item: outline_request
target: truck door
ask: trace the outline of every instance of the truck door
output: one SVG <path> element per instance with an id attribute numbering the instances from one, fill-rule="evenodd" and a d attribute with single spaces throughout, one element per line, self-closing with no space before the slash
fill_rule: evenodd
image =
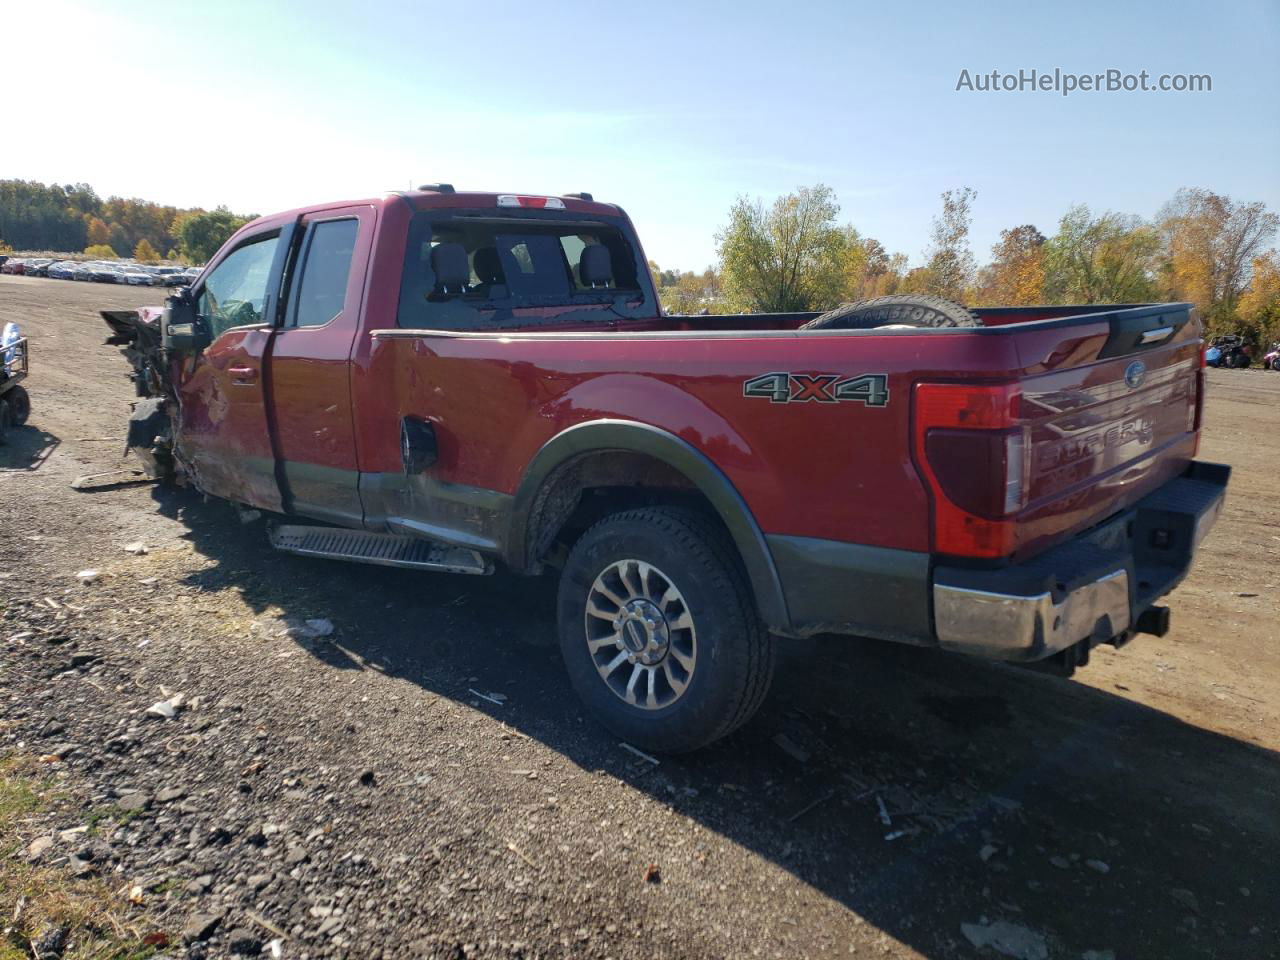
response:
<path id="1" fill-rule="evenodd" d="M 296 261 L 288 279 L 284 316 L 270 352 L 268 398 L 272 410 L 287 511 L 340 524 L 360 525 L 362 518 L 351 395 L 351 350 L 360 322 L 366 272 L 375 224 L 375 209 L 368 204 L 310 213 L 298 224 L 301 234 Z"/>
<path id="2" fill-rule="evenodd" d="M 175 387 L 180 397 L 179 452 L 197 487 L 205 493 L 276 512 L 282 508 L 264 394 L 264 362 L 270 348 L 280 282 L 293 226 L 276 224 L 244 237 L 203 275 L 192 292 L 196 312 L 207 325 L 212 339 L 206 349 L 184 356 Z"/>

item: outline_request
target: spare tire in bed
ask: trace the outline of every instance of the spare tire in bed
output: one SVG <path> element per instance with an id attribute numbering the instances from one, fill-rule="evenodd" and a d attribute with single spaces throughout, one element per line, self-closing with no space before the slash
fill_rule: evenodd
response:
<path id="1" fill-rule="evenodd" d="M 880 327 L 901 326 L 939 328 L 944 327 L 972 327 L 981 325 L 980 321 L 962 305 L 940 297 L 917 295 L 894 295 L 848 303 L 821 315 L 801 326 L 801 330 L 822 329 L 871 329 Z"/>

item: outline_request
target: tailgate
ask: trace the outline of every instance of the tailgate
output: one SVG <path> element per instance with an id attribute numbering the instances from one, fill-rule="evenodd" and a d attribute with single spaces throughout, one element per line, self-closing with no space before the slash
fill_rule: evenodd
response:
<path id="1" fill-rule="evenodd" d="M 1121 511 L 1186 469 L 1195 454 L 1201 386 L 1200 328 L 1186 303 L 1105 310 L 1090 315 L 1075 307 L 1063 318 L 990 326 L 979 331 L 981 340 L 996 337 L 1003 344 L 977 343 L 976 350 L 1007 365 L 1003 372 L 967 370 L 963 381 L 923 381 L 916 384 L 914 403 L 914 460 L 932 493 L 932 548 L 936 554 L 1003 561 L 1024 559 Z"/>
<path id="2" fill-rule="evenodd" d="M 1201 382 L 1199 325 L 1185 308 L 1173 314 L 1125 310 L 1109 318 L 1110 332 L 1090 361 L 1084 355 L 1050 370 L 1047 363 L 1032 364 L 1021 380 L 1020 419 L 1028 449 L 1024 468 L 1025 506 L 1016 518 L 1015 553 L 1026 555 L 1095 524 L 1132 504 L 1187 468 L 1196 451 Z"/>

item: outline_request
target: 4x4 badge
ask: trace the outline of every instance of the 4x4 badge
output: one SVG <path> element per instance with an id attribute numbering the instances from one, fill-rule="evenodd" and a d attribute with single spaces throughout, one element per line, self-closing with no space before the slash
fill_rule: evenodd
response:
<path id="1" fill-rule="evenodd" d="M 870 374 L 844 378 L 836 374 L 804 374 L 784 372 L 774 372 L 755 377 L 744 382 L 743 397 L 767 398 L 771 403 L 789 403 L 806 402 L 833 403 L 844 401 L 860 402 L 871 407 L 886 407 L 890 398 L 885 374 Z"/>

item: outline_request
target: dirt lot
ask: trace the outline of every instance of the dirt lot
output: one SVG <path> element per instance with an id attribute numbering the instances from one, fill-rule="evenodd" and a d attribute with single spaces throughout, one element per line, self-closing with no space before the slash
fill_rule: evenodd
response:
<path id="1" fill-rule="evenodd" d="M 554 649 L 550 582 L 416 574 L 272 554 L 260 523 L 241 524 L 232 508 L 183 491 L 137 486 L 89 494 L 70 490 L 74 476 L 116 469 L 131 386 L 95 310 L 159 302 L 157 291 L 0 276 L 0 321 L 16 319 L 33 340 L 31 423 L 0 451 L 0 750 L 48 799 L 7 820 L 9 863 L 97 885 L 116 938 L 133 945 L 119 956 L 450 957 L 998 957 L 972 940 L 999 935 L 1006 955 L 1055 958 L 1280 957 L 1280 374 L 1213 370 L 1202 456 L 1235 466 L 1229 510 L 1173 600 L 1173 633 L 1101 651 L 1073 681 L 917 650 L 835 638 L 788 644 L 775 692 L 758 718 L 724 743 L 695 756 L 652 764 L 625 751 L 580 713 Z M 44 923 L 13 880 L 0 895 L 1 957 Z M 171 720 L 147 716 L 147 708 L 179 692 L 186 699 Z M 299 621 L 330 619 L 333 635 L 309 638 Z M 69 957 L 92 935 L 82 924 L 71 929 Z"/>

